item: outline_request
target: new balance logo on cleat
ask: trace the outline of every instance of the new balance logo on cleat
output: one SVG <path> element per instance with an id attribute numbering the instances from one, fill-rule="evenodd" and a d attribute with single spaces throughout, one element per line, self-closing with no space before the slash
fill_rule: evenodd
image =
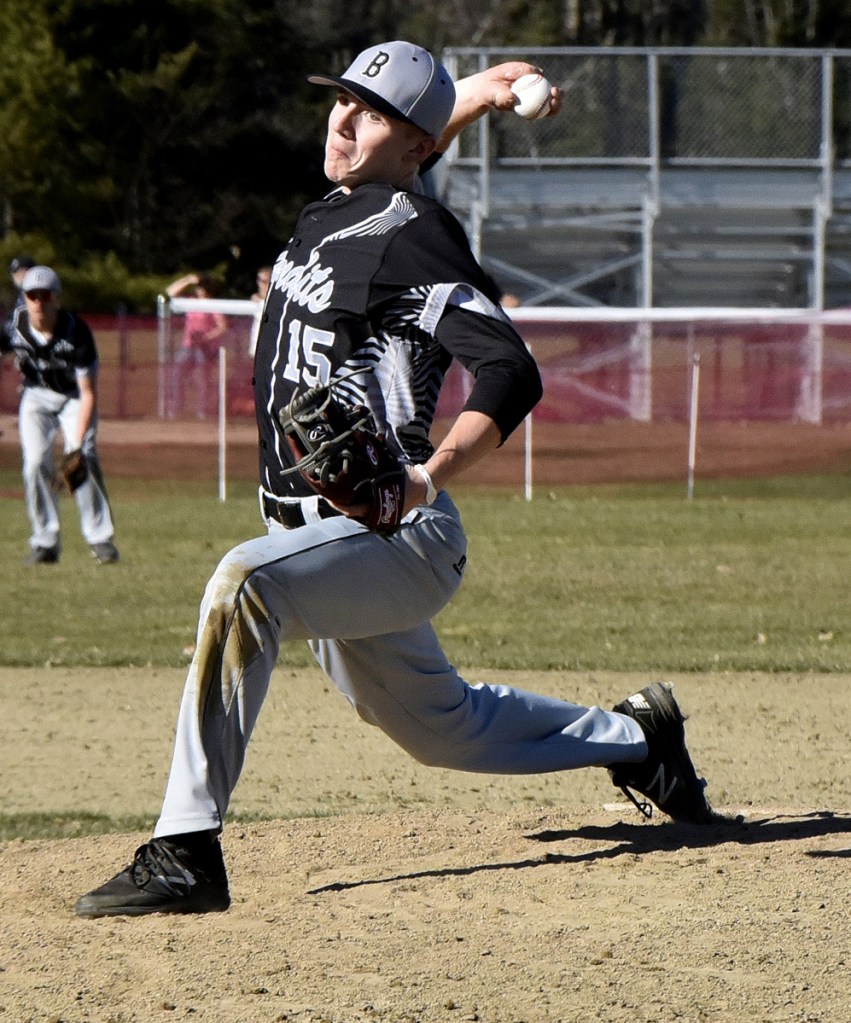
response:
<path id="1" fill-rule="evenodd" d="M 665 786 L 665 765 L 660 763 L 656 774 L 650 782 L 648 786 L 652 793 L 654 790 L 656 794 L 652 797 L 657 805 L 662 805 L 669 801 L 673 794 L 678 782 L 676 776 L 672 779 L 669 786 Z"/>
<path id="2" fill-rule="evenodd" d="M 155 879 L 174 889 L 176 893 L 184 894 L 188 894 L 193 886 L 197 883 L 194 877 L 187 871 L 179 875 L 164 875 L 158 874 L 154 875 Z"/>
<path id="3" fill-rule="evenodd" d="M 672 693 L 670 683 L 654 683 L 615 706 L 612 711 L 631 718 L 638 723 L 644 734 L 648 751 L 646 760 L 640 764 L 626 763 L 610 765 L 609 770 L 613 782 L 647 818 L 652 815 L 651 803 L 638 801 L 633 792 L 638 792 L 675 820 L 696 823 L 707 823 L 716 819 L 704 793 L 705 782 L 698 777 L 685 743 L 684 718 Z"/>

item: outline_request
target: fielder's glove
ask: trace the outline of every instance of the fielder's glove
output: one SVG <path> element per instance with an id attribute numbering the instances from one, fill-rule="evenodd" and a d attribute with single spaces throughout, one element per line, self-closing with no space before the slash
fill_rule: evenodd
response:
<path id="1" fill-rule="evenodd" d="M 352 405 L 333 394 L 333 384 L 315 387 L 295 396 L 280 414 L 279 419 L 284 435 L 296 459 L 296 464 L 282 473 L 297 471 L 317 494 L 340 506 L 364 505 L 368 510 L 357 518 L 371 530 L 388 535 L 396 531 L 403 516 L 406 471 L 381 435 L 377 433 L 371 414 L 366 407 Z"/>
<path id="2" fill-rule="evenodd" d="M 88 479 L 89 471 L 85 456 L 79 448 L 65 454 L 62 459 L 59 472 L 61 481 L 72 494 Z"/>

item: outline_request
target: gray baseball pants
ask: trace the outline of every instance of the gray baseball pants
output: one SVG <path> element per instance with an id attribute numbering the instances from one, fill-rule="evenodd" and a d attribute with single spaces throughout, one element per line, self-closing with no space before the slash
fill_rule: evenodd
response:
<path id="1" fill-rule="evenodd" d="M 481 773 L 528 774 L 643 760 L 648 752 L 640 726 L 628 717 L 499 685 L 467 684 L 447 661 L 430 622 L 459 586 L 467 544 L 457 510 L 445 491 L 432 506 L 415 510 L 392 538 L 382 538 L 343 516 L 320 520 L 314 498 L 303 502 L 308 525 L 291 531 L 271 525 L 269 534 L 237 546 L 223 558 L 207 586 L 201 606 L 196 650 L 189 670 L 179 715 L 173 760 L 155 837 L 220 828 L 243 765 L 248 741 L 266 695 L 282 642 L 307 639 L 320 665 L 365 721 L 377 726 L 418 761 L 428 765 Z"/>
<path id="2" fill-rule="evenodd" d="M 22 468 L 26 505 L 31 526 L 30 547 L 50 548 L 60 546 L 59 494 L 55 485 L 54 445 L 57 433 L 61 429 L 65 441 L 63 450 L 68 451 L 67 438 L 76 432 L 79 412 L 79 400 L 42 387 L 26 387 L 23 391 L 19 407 L 19 429 L 22 453 Z M 89 477 L 74 493 L 83 537 L 90 546 L 112 540 L 114 528 L 96 449 L 96 419 L 82 440 L 82 448 L 89 466 Z"/>

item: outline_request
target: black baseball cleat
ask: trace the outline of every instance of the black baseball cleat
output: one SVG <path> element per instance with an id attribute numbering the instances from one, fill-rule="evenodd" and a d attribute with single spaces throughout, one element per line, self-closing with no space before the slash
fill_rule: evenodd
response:
<path id="1" fill-rule="evenodd" d="M 59 562 L 59 549 L 57 545 L 52 547 L 33 547 L 25 559 L 25 564 L 32 565 L 38 564 L 55 563 Z"/>
<path id="2" fill-rule="evenodd" d="M 119 553 L 114 544 L 110 541 L 103 542 L 91 545 L 90 550 L 93 558 L 100 564 L 116 563 L 119 559 Z"/>
<path id="3" fill-rule="evenodd" d="M 648 748 L 647 759 L 640 763 L 618 763 L 608 768 L 613 783 L 620 788 L 646 818 L 652 816 L 652 805 L 637 799 L 631 790 L 637 791 L 676 821 L 695 823 L 708 823 L 719 820 L 705 797 L 705 781 L 698 777 L 685 743 L 684 718 L 672 693 L 670 683 L 654 683 L 613 707 L 613 711 L 633 718 L 643 730 Z"/>
<path id="4" fill-rule="evenodd" d="M 230 904 L 228 881 L 219 840 L 215 838 L 200 852 L 188 849 L 178 840 L 154 839 L 138 848 L 131 864 L 105 884 L 81 897 L 75 907 L 76 915 L 87 918 L 123 915 L 142 915 L 154 913 L 207 913 L 227 910 Z"/>

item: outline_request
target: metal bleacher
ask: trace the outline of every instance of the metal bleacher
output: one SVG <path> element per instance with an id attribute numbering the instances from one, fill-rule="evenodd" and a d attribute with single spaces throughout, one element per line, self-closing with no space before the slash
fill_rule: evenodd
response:
<path id="1" fill-rule="evenodd" d="M 561 115 L 532 123 L 504 115 L 491 117 L 464 133 L 449 152 L 435 187 L 464 223 L 483 264 L 505 290 L 516 294 L 524 305 L 701 306 L 824 308 L 851 305 L 851 163 L 848 158 L 851 51 L 721 49 L 557 48 L 519 52 L 489 48 L 455 48 L 442 55 L 456 78 L 505 60 L 521 58 L 540 66 L 566 93 Z"/>

